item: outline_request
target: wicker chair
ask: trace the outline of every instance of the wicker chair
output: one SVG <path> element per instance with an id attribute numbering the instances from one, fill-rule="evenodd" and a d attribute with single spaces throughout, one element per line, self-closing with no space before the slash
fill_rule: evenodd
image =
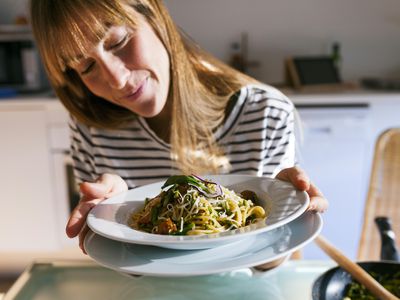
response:
<path id="1" fill-rule="evenodd" d="M 393 230 L 397 236 L 397 248 L 400 249 L 400 157 L 400 128 L 394 128 L 385 131 L 379 137 L 376 143 L 370 178 L 369 188 L 364 213 L 364 221 L 359 246 L 357 259 L 361 261 L 370 260 L 379 260 L 380 256 L 381 240 L 376 226 L 374 220 L 376 216 L 386 216 L 391 219 Z"/>

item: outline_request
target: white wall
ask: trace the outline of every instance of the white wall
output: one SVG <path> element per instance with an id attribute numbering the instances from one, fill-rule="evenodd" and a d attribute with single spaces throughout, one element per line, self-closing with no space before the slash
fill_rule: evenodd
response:
<path id="1" fill-rule="evenodd" d="M 251 71 L 255 75 L 262 80 L 272 83 L 283 81 L 283 60 L 286 56 L 295 55 L 308 55 L 329 53 L 331 45 L 334 41 L 338 41 L 342 44 L 343 66 L 343 79 L 352 80 L 367 76 L 396 76 L 400 78 L 400 0 L 394 0 L 232 0 L 164 0 L 177 23 L 201 45 L 221 59 L 227 60 L 229 53 L 230 43 L 240 40 L 240 33 L 246 31 L 249 35 L 249 58 L 261 61 L 262 67 Z"/>

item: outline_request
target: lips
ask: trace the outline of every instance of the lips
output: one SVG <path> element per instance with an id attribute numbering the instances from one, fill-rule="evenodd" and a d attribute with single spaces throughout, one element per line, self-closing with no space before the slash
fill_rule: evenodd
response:
<path id="1" fill-rule="evenodd" d="M 144 92 L 147 82 L 147 78 L 144 79 L 144 80 L 140 82 L 138 86 L 134 89 L 129 90 L 123 97 L 121 97 L 122 100 L 126 100 L 133 101 L 139 98 Z"/>

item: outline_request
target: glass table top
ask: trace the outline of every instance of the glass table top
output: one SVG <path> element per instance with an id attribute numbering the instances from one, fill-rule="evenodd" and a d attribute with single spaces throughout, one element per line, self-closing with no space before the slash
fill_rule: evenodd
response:
<path id="1" fill-rule="evenodd" d="M 253 269 L 243 269 L 214 275 L 172 278 L 144 276 L 134 277 L 119 273 L 90 262 L 71 261 L 37 262 L 31 265 L 19 278 L 5 296 L 4 300 L 13 299 L 19 300 L 76 299 L 141 299 L 146 300 L 155 299 L 159 300 L 208 299 L 230 299 L 235 300 L 250 299 L 254 300 L 261 299 L 289 300 L 294 299 L 311 299 L 311 288 L 314 280 L 325 271 L 336 265 L 330 261 L 291 260 L 268 272 L 260 272 Z"/>

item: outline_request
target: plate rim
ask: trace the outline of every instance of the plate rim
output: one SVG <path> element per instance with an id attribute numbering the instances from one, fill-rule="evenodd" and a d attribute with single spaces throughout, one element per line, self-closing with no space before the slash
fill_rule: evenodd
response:
<path id="1" fill-rule="evenodd" d="M 303 214 L 308 208 L 310 201 L 309 195 L 304 191 L 299 191 L 289 182 L 275 178 L 245 174 L 222 174 L 218 175 L 203 175 L 202 177 L 207 178 L 230 177 L 242 177 L 250 179 L 254 179 L 265 180 L 271 182 L 277 182 L 288 187 L 292 187 L 298 195 L 301 195 L 303 202 L 300 207 L 284 219 L 269 225 L 249 231 L 234 234 L 215 237 L 208 235 L 203 235 L 211 238 L 205 238 L 195 239 L 194 236 L 190 236 L 190 240 L 187 236 L 165 236 L 136 231 L 140 234 L 145 234 L 155 238 L 153 240 L 145 239 L 134 239 L 115 235 L 98 229 L 96 224 L 97 220 L 95 215 L 97 210 L 100 209 L 102 204 L 106 204 L 118 197 L 125 198 L 131 193 L 136 190 L 136 188 L 126 191 L 105 200 L 93 208 L 92 208 L 87 217 L 87 224 L 91 230 L 100 235 L 107 238 L 121 242 L 135 244 L 148 245 L 169 248 L 173 244 L 181 244 L 183 248 L 172 248 L 175 249 L 187 250 L 194 249 L 200 249 L 198 248 L 189 248 L 192 247 L 198 247 L 205 244 L 221 242 L 219 243 L 225 243 L 239 239 L 268 231 L 273 230 L 294 220 Z M 152 185 L 157 186 L 165 182 L 165 180 L 155 182 L 138 187 L 139 188 L 147 188 Z M 158 236 L 160 239 L 156 240 Z"/>
<path id="2" fill-rule="evenodd" d="M 127 267 L 117 267 L 99 260 L 90 255 L 90 250 L 86 252 L 97 264 L 124 274 L 135 275 L 139 275 L 159 277 L 176 277 L 199 276 L 228 272 L 238 269 L 255 267 L 254 266 L 270 262 L 281 258 L 294 252 L 314 240 L 320 233 L 323 227 L 323 219 L 320 213 L 311 212 L 307 212 L 296 219 L 284 225 L 289 226 L 303 217 L 306 219 L 301 221 L 304 222 L 310 221 L 305 218 L 311 219 L 313 214 L 315 217 L 314 222 L 318 223 L 314 226 L 312 234 L 307 233 L 307 236 L 303 238 L 303 240 L 296 245 L 283 251 L 277 255 L 273 255 L 262 260 L 244 263 L 238 266 L 233 267 L 231 266 L 226 266 L 222 268 L 211 270 L 198 271 L 192 270 L 191 272 L 185 271 L 177 272 L 173 270 L 169 270 L 169 272 L 160 272 L 158 273 L 150 271 L 146 272 L 133 272 L 125 269 Z M 97 236 L 99 238 L 107 240 L 107 238 L 90 231 L 84 241 L 85 249 L 89 249 L 86 247 L 90 240 Z M 125 247 L 123 242 L 111 240 L 111 242 L 122 244 L 121 247 Z M 273 246 L 275 244 L 271 244 L 259 251 L 259 252 Z M 168 251 L 171 249 L 165 249 L 159 248 L 163 251 Z M 145 246 L 149 248 L 153 246 Z M 207 262 L 211 264 L 211 261 Z"/>

